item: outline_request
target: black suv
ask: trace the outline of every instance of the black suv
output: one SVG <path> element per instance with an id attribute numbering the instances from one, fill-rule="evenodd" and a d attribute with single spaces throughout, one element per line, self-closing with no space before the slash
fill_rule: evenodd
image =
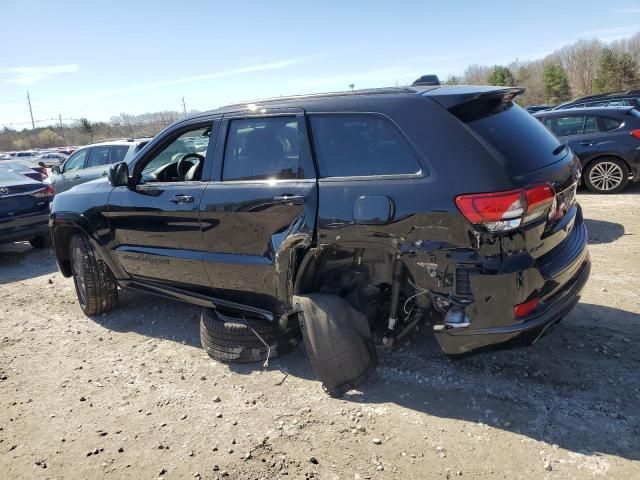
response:
<path id="1" fill-rule="evenodd" d="M 534 115 L 558 137 L 561 142 L 566 142 L 579 158 L 584 172 L 583 181 L 590 190 L 596 193 L 617 193 L 624 189 L 628 181 L 640 181 L 640 112 L 632 107 L 608 107 L 604 108 L 587 108 L 539 112 Z"/>
<path id="2" fill-rule="evenodd" d="M 91 316 L 115 307 L 118 286 L 155 293 L 207 307 L 201 321 L 202 344 L 214 359 L 244 361 L 264 359 L 288 350 L 303 337 L 313 365 L 331 394 L 356 384 L 375 364 L 375 341 L 390 345 L 411 332 L 419 321 L 430 321 L 444 353 L 459 354 L 517 338 L 531 343 L 574 307 L 590 272 L 586 230 L 575 194 L 581 171 L 578 159 L 539 122 L 512 101 L 522 88 L 419 86 L 273 99 L 228 106 L 174 123 L 163 131 L 129 162 L 112 166 L 107 179 L 86 183 L 55 197 L 50 220 L 58 265 L 65 277 L 73 275 L 81 308 Z"/>
<path id="3" fill-rule="evenodd" d="M 597 107 L 614 107 L 629 106 L 640 109 L 640 90 L 630 90 L 624 91 L 590 95 L 577 98 L 568 102 L 563 103 L 551 108 L 553 110 L 558 110 L 572 108 Z"/>

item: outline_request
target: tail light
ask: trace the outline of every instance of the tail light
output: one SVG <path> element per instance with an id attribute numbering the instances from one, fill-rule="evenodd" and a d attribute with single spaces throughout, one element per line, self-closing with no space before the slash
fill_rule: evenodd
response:
<path id="1" fill-rule="evenodd" d="M 46 185 L 43 189 L 33 192 L 30 195 L 35 198 L 46 198 L 51 197 L 55 195 L 55 188 L 51 185 Z"/>
<path id="2" fill-rule="evenodd" d="M 635 137 L 639 139 L 640 139 L 640 129 L 635 129 L 631 131 L 630 130 L 630 134 Z"/>
<path id="3" fill-rule="evenodd" d="M 501 192 L 459 195 L 455 200 L 457 206 L 463 215 L 474 225 L 483 225 L 492 232 L 499 232 L 508 231 L 530 222 L 547 216 L 555 195 L 553 188 L 548 184 L 542 184 L 527 188 Z"/>
<path id="4" fill-rule="evenodd" d="M 514 317 L 518 318 L 526 316 L 533 312 L 538 305 L 539 301 L 539 297 L 535 297 L 529 301 L 513 306 L 513 313 Z"/>

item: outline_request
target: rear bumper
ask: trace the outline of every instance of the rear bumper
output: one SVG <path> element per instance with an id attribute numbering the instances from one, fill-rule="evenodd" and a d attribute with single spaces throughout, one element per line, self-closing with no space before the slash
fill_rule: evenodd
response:
<path id="1" fill-rule="evenodd" d="M 591 263 L 586 244 L 586 231 L 584 231 L 584 239 L 579 239 L 580 245 L 566 245 L 572 259 L 568 263 L 561 262 L 564 268 L 553 271 L 553 276 L 545 276 L 544 282 L 537 290 L 541 292 L 543 298 L 534 313 L 515 322 L 513 317 L 509 320 L 502 316 L 492 317 L 490 321 L 486 318 L 473 318 L 472 312 L 477 310 L 473 307 L 466 309 L 471 319 L 469 327 L 453 328 L 441 328 L 434 333 L 444 353 L 454 355 L 467 353 L 488 346 L 502 344 L 519 338 L 532 341 L 542 335 L 547 328 L 567 315 L 579 300 L 583 289 L 590 275 Z M 502 303 L 506 303 L 508 308 L 520 302 L 495 291 L 491 294 L 500 297 Z M 510 292 L 506 284 L 503 292 Z M 523 271 L 523 277 L 527 279 L 527 273 Z M 561 259 L 556 259 L 556 266 Z M 585 229 L 582 224 L 579 228 Z M 494 289 L 498 284 L 494 283 Z"/>
<path id="2" fill-rule="evenodd" d="M 0 219 L 0 243 L 7 243 L 24 240 L 28 240 L 38 236 L 47 234 L 49 233 L 48 220 L 48 215 L 47 211 L 30 214 Z"/>

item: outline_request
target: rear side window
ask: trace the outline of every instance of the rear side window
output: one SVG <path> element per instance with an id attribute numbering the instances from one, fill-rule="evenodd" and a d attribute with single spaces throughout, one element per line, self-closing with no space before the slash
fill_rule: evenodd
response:
<path id="1" fill-rule="evenodd" d="M 583 115 L 575 115 L 571 116 L 556 117 L 552 118 L 552 128 L 556 135 L 563 137 L 566 136 L 572 136 L 584 134 L 595 133 L 600 132 L 596 117 L 591 115 L 587 116 Z"/>
<path id="2" fill-rule="evenodd" d="M 631 104 L 627 101 L 623 99 L 620 99 L 616 100 L 606 100 L 595 102 L 588 103 L 587 106 L 592 107 L 600 107 L 613 106 L 611 107 L 626 106 Z"/>
<path id="3" fill-rule="evenodd" d="M 603 127 L 603 131 L 608 132 L 617 129 L 623 123 L 619 120 L 607 117 L 601 117 L 601 119 Z"/>
<path id="4" fill-rule="evenodd" d="M 110 148 L 109 146 L 101 146 L 97 147 L 92 147 L 90 151 L 86 166 L 88 168 L 104 165 L 108 163 L 109 152 Z"/>
<path id="5" fill-rule="evenodd" d="M 116 145 L 111 147 L 109 154 L 108 164 L 112 164 L 115 163 L 120 162 L 124 159 L 130 147 L 128 146 Z"/>
<path id="6" fill-rule="evenodd" d="M 566 151 L 558 150 L 560 144 L 550 131 L 539 121 L 513 102 L 501 109 L 497 113 L 474 120 L 464 122 L 502 155 L 502 161 L 506 168 L 514 175 L 525 173 L 545 167 L 561 159 L 561 155 L 566 155 Z M 464 119 L 461 111 L 457 117 Z M 545 124 L 550 118 L 545 119 Z"/>
<path id="7" fill-rule="evenodd" d="M 417 174 L 421 169 L 413 151 L 396 127 L 390 122 L 379 116 L 373 115 L 321 115 L 311 116 L 311 123 L 315 148 L 321 177 L 336 177 Z"/>
<path id="8" fill-rule="evenodd" d="M 223 163 L 223 180 L 253 180 L 276 179 L 291 179 L 306 178 L 301 162 L 301 135 L 296 117 L 268 117 L 230 120 Z"/>

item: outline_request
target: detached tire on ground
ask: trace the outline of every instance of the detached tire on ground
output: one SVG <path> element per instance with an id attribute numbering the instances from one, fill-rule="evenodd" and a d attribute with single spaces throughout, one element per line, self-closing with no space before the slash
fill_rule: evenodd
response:
<path id="1" fill-rule="evenodd" d="M 70 243 L 70 258 L 73 277 L 79 303 L 85 315 L 94 315 L 110 311 L 116 306 L 118 294 L 117 284 L 112 273 L 104 263 L 98 259 L 90 242 L 85 234 L 77 234 L 72 237 Z"/>
<path id="2" fill-rule="evenodd" d="M 200 325 L 201 343 L 208 355 L 215 360 L 227 363 L 242 363 L 257 362 L 275 358 L 290 352 L 301 342 L 301 333 L 299 323 L 292 320 L 284 330 L 277 322 L 271 322 L 264 320 L 233 318 L 221 315 L 214 309 L 208 308 L 203 311 Z M 260 340 L 255 333 L 259 335 L 270 347 L 270 351 Z"/>

